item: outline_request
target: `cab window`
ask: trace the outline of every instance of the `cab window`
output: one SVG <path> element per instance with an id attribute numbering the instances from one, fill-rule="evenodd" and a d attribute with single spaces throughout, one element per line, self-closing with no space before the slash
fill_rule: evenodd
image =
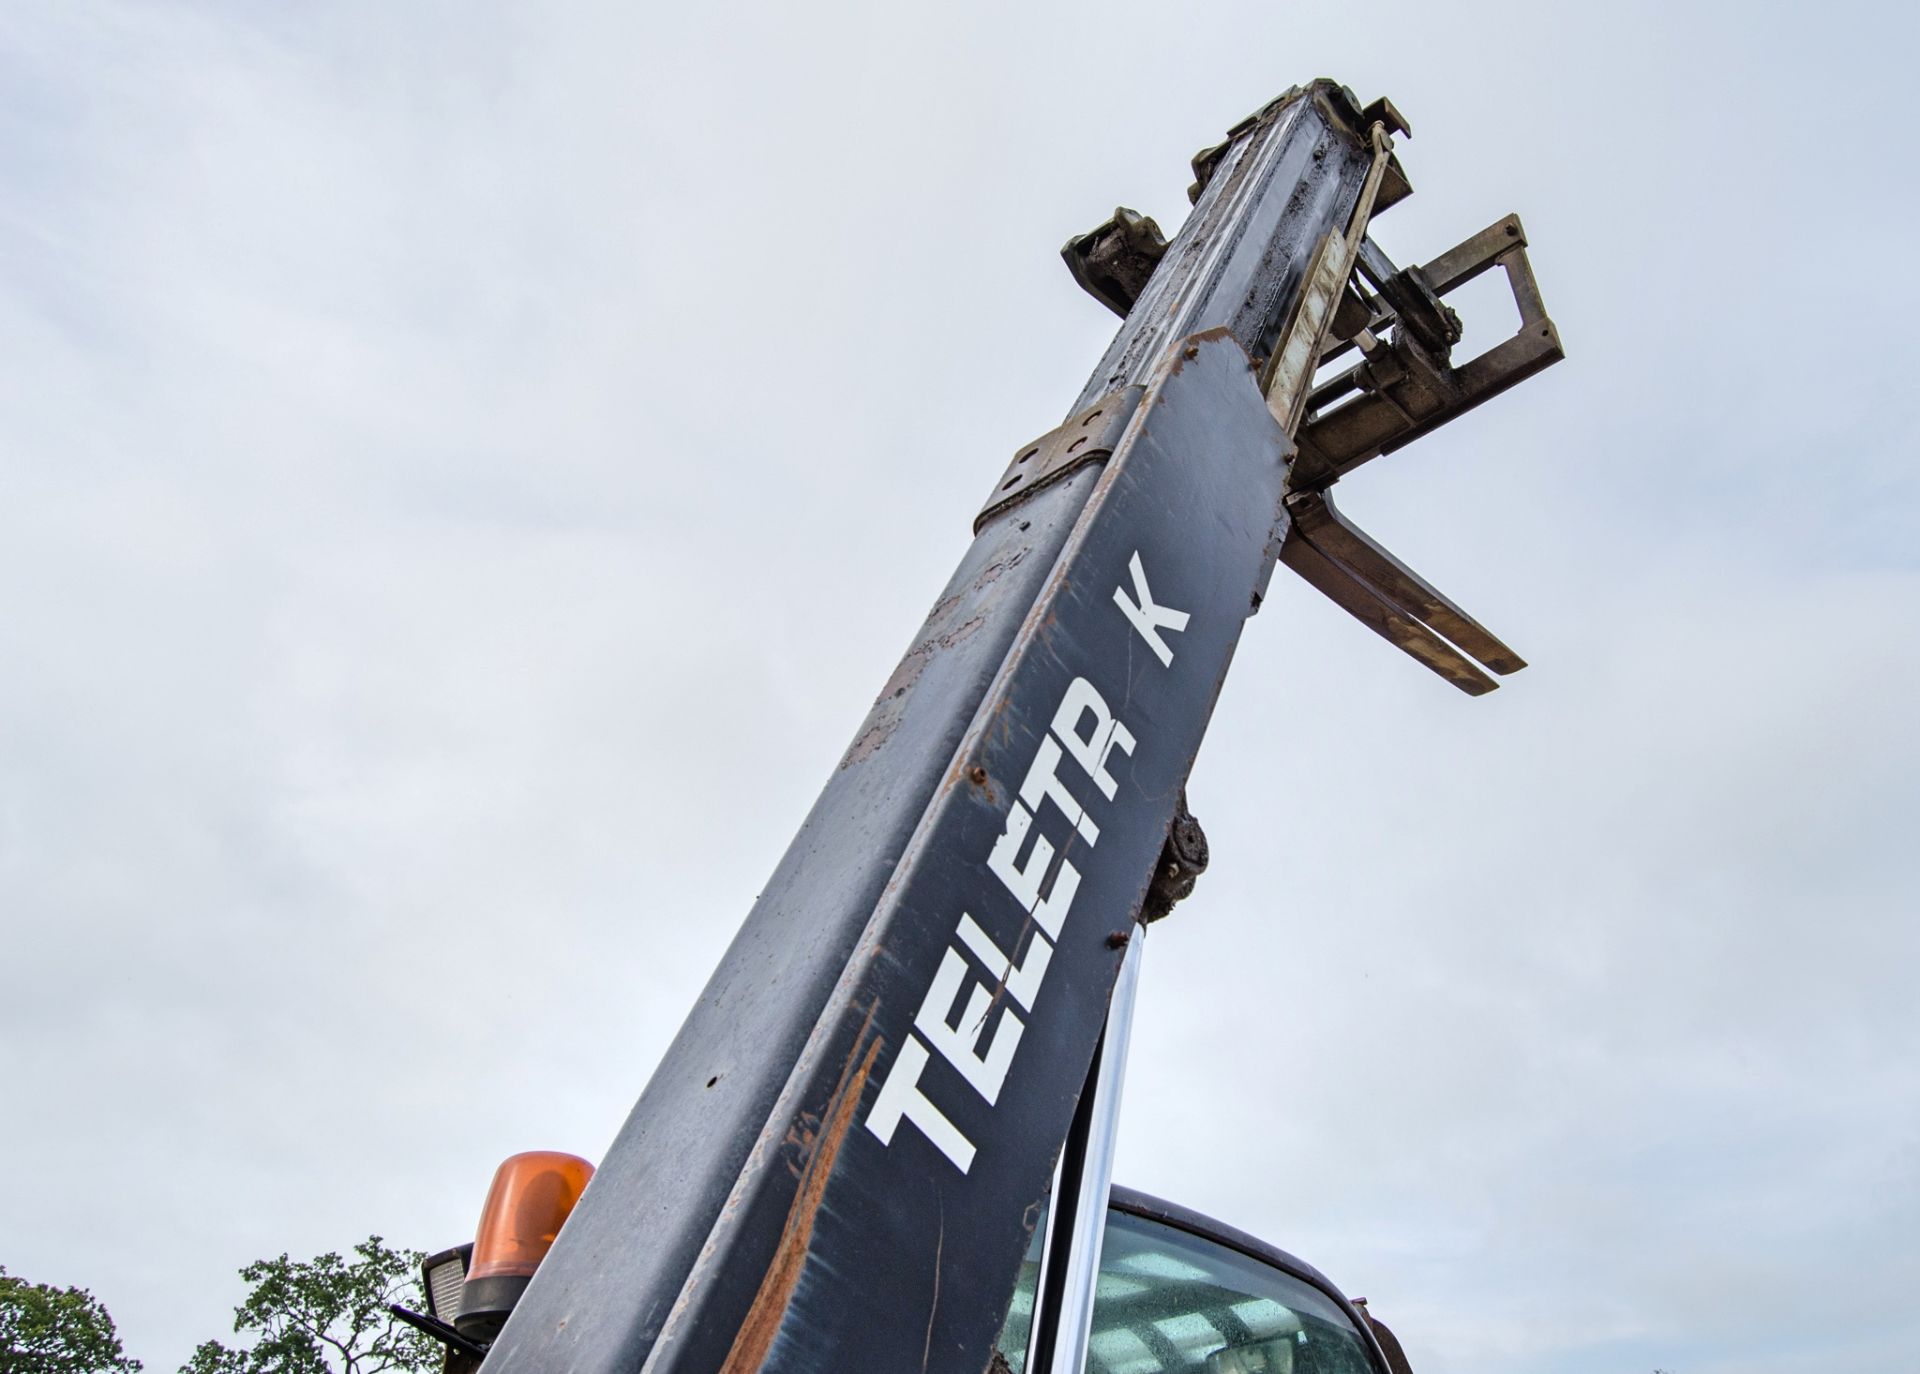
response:
<path id="1" fill-rule="evenodd" d="M 1366 1345 L 1342 1309 L 1320 1290 L 1237 1250 L 1155 1221 L 1110 1209 L 1094 1306 L 1087 1374 L 1375 1374 Z M 1023 1374 L 1038 1254 L 1024 1265 L 1000 1348 L 1014 1374 Z"/>

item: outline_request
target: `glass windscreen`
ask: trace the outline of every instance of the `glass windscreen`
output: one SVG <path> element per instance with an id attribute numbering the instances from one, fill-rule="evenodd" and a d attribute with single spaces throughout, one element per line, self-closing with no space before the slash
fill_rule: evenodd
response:
<path id="1" fill-rule="evenodd" d="M 1094 1307 L 1087 1374 L 1374 1374 L 1363 1340 L 1342 1310 L 1319 1290 L 1244 1254 L 1161 1223 L 1110 1210 Z M 1034 1252 L 1024 1266 L 999 1348 L 1015 1374 L 1022 1374 L 1039 1257 Z"/>

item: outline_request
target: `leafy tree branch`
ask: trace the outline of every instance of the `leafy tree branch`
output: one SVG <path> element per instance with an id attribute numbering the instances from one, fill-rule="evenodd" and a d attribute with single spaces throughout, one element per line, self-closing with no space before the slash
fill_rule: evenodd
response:
<path id="1" fill-rule="evenodd" d="M 86 1290 L 38 1285 L 10 1275 L 0 1265 L 0 1374 L 140 1374 L 141 1362 L 126 1357 L 107 1308 Z"/>
<path id="2" fill-rule="evenodd" d="M 389 1249 L 377 1235 L 354 1247 L 352 1259 L 330 1252 L 308 1261 L 294 1261 L 286 1254 L 251 1264 L 239 1272 L 251 1291 L 235 1312 L 234 1332 L 251 1338 L 251 1343 L 236 1349 L 211 1340 L 201 1345 L 181 1374 L 432 1374 L 440 1368 L 442 1350 L 433 1341 L 390 1315 L 389 1304 L 418 1305 L 419 1252 Z"/>

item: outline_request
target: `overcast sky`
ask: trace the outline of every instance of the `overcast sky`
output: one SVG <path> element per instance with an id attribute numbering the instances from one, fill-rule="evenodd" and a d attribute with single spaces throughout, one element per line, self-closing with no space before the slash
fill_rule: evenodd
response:
<path id="1" fill-rule="evenodd" d="M 527 1147 L 600 1154 L 961 551 L 977 503 L 1014 448 L 1062 418 L 1114 326 L 1059 266 L 1057 246 L 1124 203 L 1178 224 L 1191 153 L 1288 85 L 1324 73 L 1401 106 L 1414 196 L 1377 226 L 1388 252 L 1417 261 L 1518 210 L 1568 362 L 1345 485 L 1342 506 L 1535 664 L 1487 700 L 1462 698 L 1282 574 L 1244 642 L 1190 790 L 1215 854 L 1198 894 L 1150 938 L 1117 1177 L 1216 1214 L 1309 1258 L 1397 1326 L 1421 1374 L 1797 1374 L 1920 1364 L 1920 944 L 1916 441 L 1910 7 L 1849 5 L 914 5 L 0 4 L 0 1265 L 34 1280 L 92 1287 L 153 1372 L 228 1329 L 246 1261 L 346 1247 L 371 1231 L 427 1250 L 467 1238 L 496 1160 Z M 1511 327 L 1495 293 L 1465 293 L 1475 341 Z"/>

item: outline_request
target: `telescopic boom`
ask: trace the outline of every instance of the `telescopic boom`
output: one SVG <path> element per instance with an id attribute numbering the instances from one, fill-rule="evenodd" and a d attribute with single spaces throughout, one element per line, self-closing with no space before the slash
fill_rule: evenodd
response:
<path id="1" fill-rule="evenodd" d="M 1393 146 L 1409 130 L 1397 111 L 1323 80 L 1289 91 L 1195 159 L 1194 211 L 1169 245 L 1150 220 L 1126 210 L 1064 250 L 1073 275 L 1123 322 L 1062 426 L 1017 450 L 974 521 L 972 541 L 484 1361 L 486 1374 L 979 1373 L 989 1365 L 1020 1266 L 1088 1086 L 1116 978 L 1143 921 L 1165 914 L 1205 863 L 1205 842 L 1184 806 L 1184 788 L 1239 635 L 1282 561 L 1377 632 L 1470 694 L 1524 665 L 1506 646 L 1352 525 L 1328 496 L 1336 481 L 1561 357 L 1528 268 L 1521 224 L 1511 216 L 1421 267 L 1397 268 L 1366 234 L 1371 218 L 1411 192 Z M 1518 334 L 1479 358 L 1453 363 L 1460 322 L 1440 297 L 1495 265 L 1508 272 L 1522 321 Z"/>

